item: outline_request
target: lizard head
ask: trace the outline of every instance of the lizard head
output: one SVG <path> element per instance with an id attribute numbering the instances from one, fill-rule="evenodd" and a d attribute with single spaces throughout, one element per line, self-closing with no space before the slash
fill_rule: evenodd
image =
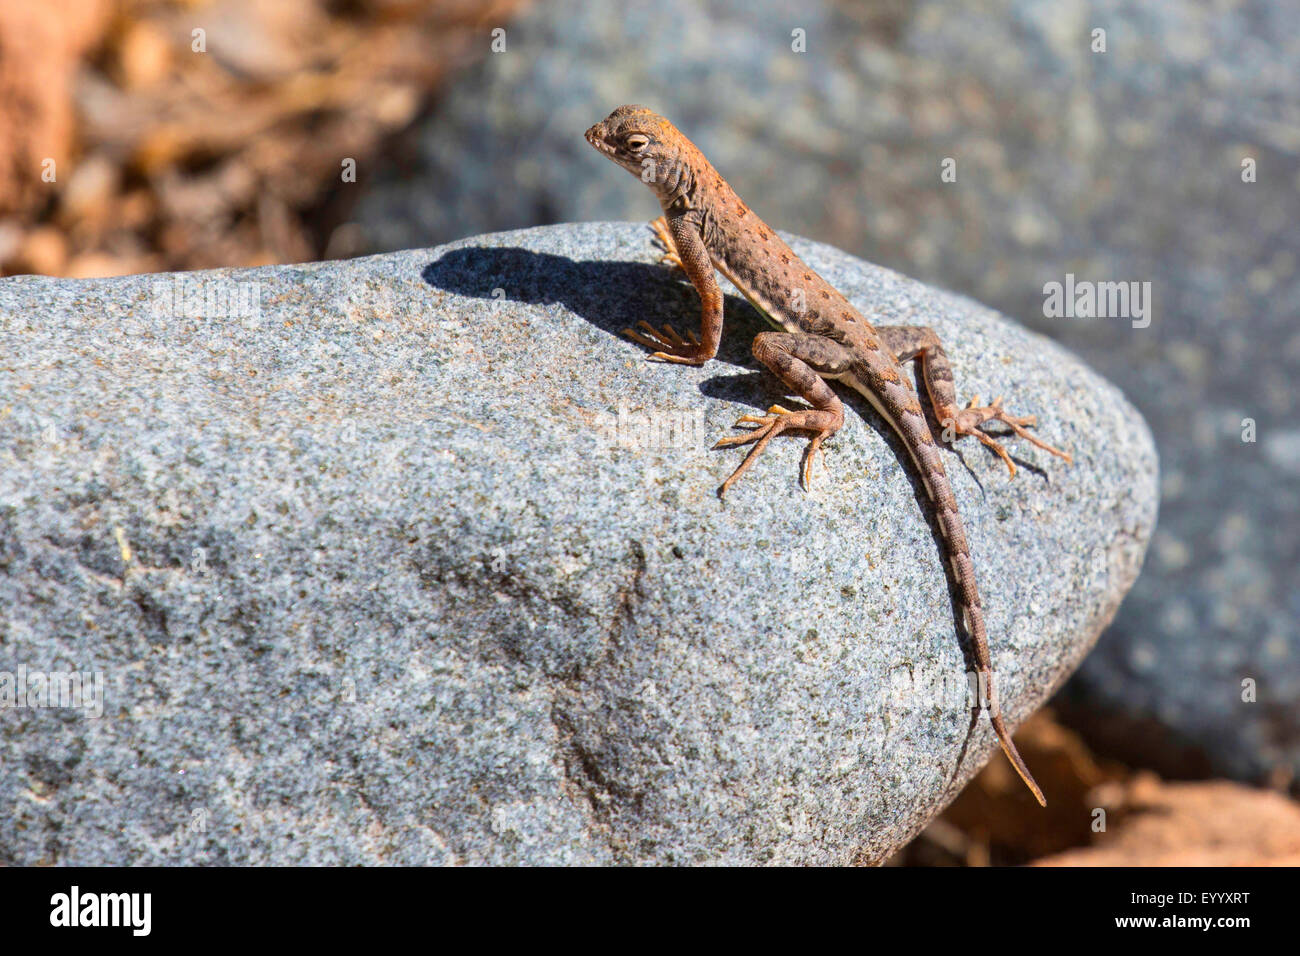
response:
<path id="1" fill-rule="evenodd" d="M 592 126 L 585 134 L 587 141 L 598 151 L 643 180 L 667 203 L 677 197 L 689 178 L 690 166 L 687 150 L 688 143 L 669 121 L 648 108 L 626 104 L 616 109 L 603 121 Z"/>

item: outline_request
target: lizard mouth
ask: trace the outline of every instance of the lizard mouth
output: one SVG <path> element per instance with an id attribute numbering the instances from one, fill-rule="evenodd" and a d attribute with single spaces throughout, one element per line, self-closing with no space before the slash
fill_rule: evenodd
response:
<path id="1" fill-rule="evenodd" d="M 614 148 L 605 141 L 603 124 L 596 124 L 586 131 L 585 137 L 588 142 L 599 151 L 607 155 L 611 155 L 615 152 Z"/>

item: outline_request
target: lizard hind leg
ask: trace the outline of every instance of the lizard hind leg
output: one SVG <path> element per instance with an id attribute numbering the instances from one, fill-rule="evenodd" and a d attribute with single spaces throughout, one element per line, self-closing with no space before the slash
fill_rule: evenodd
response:
<path id="1" fill-rule="evenodd" d="M 1008 467 L 1011 478 L 1015 477 L 1016 471 L 1015 466 L 1001 444 L 983 431 L 980 426 L 989 421 L 997 421 L 1008 425 L 1016 435 L 1052 454 L 1062 458 L 1068 463 L 1072 462 L 1072 455 L 1045 442 L 1026 430 L 1027 426 L 1037 425 L 1035 416 L 1018 417 L 1010 415 L 1003 407 L 1001 397 L 995 398 L 991 405 L 978 407 L 978 395 L 963 409 L 947 408 L 944 413 L 935 408 L 945 428 L 951 427 L 957 437 L 964 435 L 974 435 L 984 444 L 990 447 L 1001 457 Z"/>
<path id="2" fill-rule="evenodd" d="M 751 423 L 759 426 L 743 434 L 719 439 L 715 448 L 753 443 L 753 449 L 719 489 L 720 498 L 740 479 L 776 435 L 791 430 L 814 432 L 805 453 L 801 470 L 802 485 L 808 489 L 811 479 L 811 465 L 823 441 L 835 433 L 843 424 L 843 406 L 824 378 L 837 376 L 847 371 L 851 363 L 849 353 L 835 341 L 815 334 L 764 332 L 755 337 L 752 353 L 789 388 L 812 405 L 811 409 L 791 410 L 778 405 L 771 406 L 766 416 L 742 416 L 735 424 Z"/>
<path id="3" fill-rule="evenodd" d="M 915 359 L 920 363 L 922 376 L 933 409 L 947 442 L 966 435 L 972 435 L 996 453 L 1006 465 L 1012 478 L 1016 476 L 1016 467 L 1002 444 L 980 427 L 989 421 L 998 421 L 1008 426 L 1015 435 L 1052 454 L 1072 463 L 1072 455 L 1043 441 L 1026 429 L 1037 424 L 1035 416 L 1013 416 L 1004 408 L 1000 396 L 987 406 L 979 406 L 979 397 L 975 396 L 965 408 L 958 408 L 951 364 L 937 336 L 931 328 L 922 326 L 889 326 L 876 328 L 887 348 L 894 353 L 900 363 Z"/>

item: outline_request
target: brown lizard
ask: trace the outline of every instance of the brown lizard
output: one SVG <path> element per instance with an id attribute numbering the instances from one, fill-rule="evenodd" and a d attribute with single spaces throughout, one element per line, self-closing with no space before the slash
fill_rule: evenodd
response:
<path id="1" fill-rule="evenodd" d="M 962 618 L 972 639 L 983 699 L 999 741 L 1010 762 L 1043 807 L 1045 797 L 1018 752 L 1001 717 L 994 688 L 986 631 L 972 563 L 956 501 L 916 392 L 904 376 L 900 363 L 917 360 L 933 411 L 948 436 L 974 435 L 1002 458 L 1014 479 L 1015 467 L 1004 448 L 980 428 L 989 421 L 1002 421 L 1017 435 L 1069 462 L 1071 457 L 1027 432 L 1035 418 L 1011 416 L 996 398 L 990 406 L 978 407 L 978 397 L 958 409 L 951 365 L 933 329 L 922 326 L 873 326 L 847 299 L 800 259 L 735 193 L 694 144 L 663 117 L 644 107 L 626 104 L 586 131 L 590 145 L 650 185 L 664 212 L 652 225 L 668 261 L 684 270 L 702 299 L 701 332 L 684 340 L 671 328 L 656 330 L 645 320 L 625 335 L 654 350 L 651 359 L 699 366 L 717 355 L 723 324 L 723 297 L 713 269 L 727 277 L 760 313 L 784 332 L 759 332 L 751 346 L 755 357 L 812 407 L 793 411 L 774 404 L 763 417 L 745 415 L 738 420 L 758 427 L 720 440 L 715 447 L 755 444 L 718 492 L 724 496 L 777 434 L 793 430 L 813 433 L 803 459 L 801 480 L 806 489 L 815 452 L 844 423 L 843 406 L 826 380 L 842 381 L 866 397 L 902 440 L 919 471 L 933 506 L 957 587 Z"/>

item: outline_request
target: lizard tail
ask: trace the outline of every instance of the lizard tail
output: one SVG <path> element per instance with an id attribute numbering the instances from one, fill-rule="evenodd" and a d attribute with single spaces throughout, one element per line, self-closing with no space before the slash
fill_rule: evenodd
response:
<path id="1" fill-rule="evenodd" d="M 975 586 L 973 564 L 966 549 L 964 535 L 955 541 L 949 540 L 951 560 L 962 597 L 963 615 L 975 647 L 976 664 L 980 671 L 982 698 L 979 703 L 987 707 L 991 722 L 1003 751 L 1017 773 L 1041 806 L 1046 807 L 1045 796 L 1018 751 L 1002 718 L 995 687 L 981 603 Z"/>
<path id="2" fill-rule="evenodd" d="M 1040 806 L 1046 807 L 1047 803 L 1044 795 L 1019 753 L 999 714 L 994 714 L 992 718 L 992 723 L 1002 748 L 1010 762 L 1022 780 L 1033 794 Z M 991 681 L 991 675 L 987 678 Z"/>
<path id="3" fill-rule="evenodd" d="M 913 395 L 897 387 L 882 389 L 885 407 L 892 413 L 890 422 L 903 439 L 922 474 L 927 491 L 937 513 L 937 522 L 956 583 L 962 616 L 973 645 L 975 662 L 993 727 L 1003 750 L 1020 777 L 1042 806 L 1047 806 L 1044 795 L 1015 746 L 1001 716 L 993 681 L 991 661 L 981 602 L 976 584 L 974 568 L 957 505 L 938 449 Z"/>
<path id="4" fill-rule="evenodd" d="M 982 698 L 978 703 L 987 707 L 991 722 L 1003 751 L 1017 773 L 1041 806 L 1046 807 L 1046 799 L 1016 747 L 1002 717 L 995 687 L 981 605 L 975 589 L 973 570 L 968 553 L 964 553 L 965 541 L 959 542 L 964 552 L 959 556 L 954 552 L 952 562 L 963 597 L 963 615 L 975 647 L 976 664 L 979 669 Z"/>

